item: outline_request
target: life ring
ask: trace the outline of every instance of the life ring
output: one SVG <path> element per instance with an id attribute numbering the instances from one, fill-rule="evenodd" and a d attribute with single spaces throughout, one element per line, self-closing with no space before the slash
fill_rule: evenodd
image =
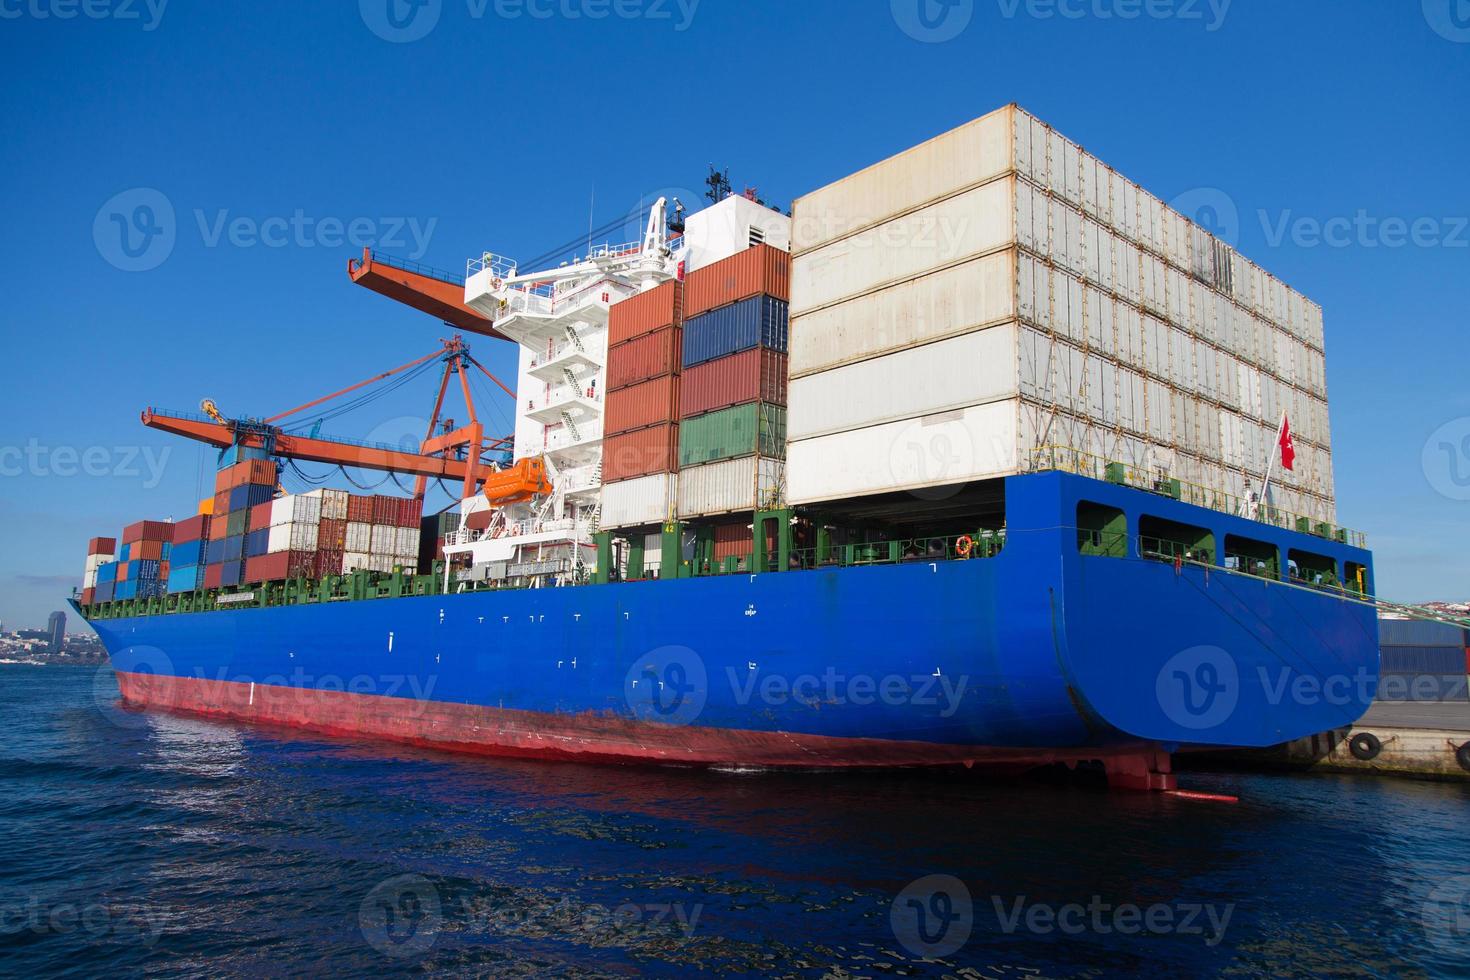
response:
<path id="1" fill-rule="evenodd" d="M 1470 742 L 1465 742 L 1458 747 L 1455 754 L 1456 760 L 1463 770 L 1470 771 Z"/>
<path id="2" fill-rule="evenodd" d="M 962 558 L 966 558 L 970 556 L 974 546 L 974 541 L 970 536 L 965 535 L 956 540 L 956 552 Z"/>
<path id="3" fill-rule="evenodd" d="M 1381 741 L 1374 735 L 1368 732 L 1359 732 L 1349 740 L 1349 750 L 1353 757 L 1361 761 L 1370 761 L 1374 759 L 1380 754 L 1382 747 Z"/>

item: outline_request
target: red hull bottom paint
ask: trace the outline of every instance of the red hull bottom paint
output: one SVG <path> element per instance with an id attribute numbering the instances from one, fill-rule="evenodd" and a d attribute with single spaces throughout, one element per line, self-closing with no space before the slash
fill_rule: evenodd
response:
<path id="1" fill-rule="evenodd" d="M 431 748 L 495 756 L 598 763 L 636 763 L 802 769 L 958 766 L 1017 772 L 1045 765 L 1100 759 L 1117 788 L 1162 790 L 1175 788 L 1168 755 L 1143 746 L 1124 751 L 1003 748 L 651 724 L 597 713 L 555 715 L 463 704 L 237 682 L 117 672 L 123 702 L 133 706 L 346 736 L 366 736 Z"/>

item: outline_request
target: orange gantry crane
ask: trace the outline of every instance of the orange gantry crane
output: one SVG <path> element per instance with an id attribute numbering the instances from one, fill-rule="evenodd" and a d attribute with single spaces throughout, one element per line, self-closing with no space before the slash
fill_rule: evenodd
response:
<path id="1" fill-rule="evenodd" d="M 468 347 L 458 334 L 431 353 L 323 397 L 265 419 L 228 419 L 207 400 L 202 405 L 205 415 L 161 411 L 150 407 L 142 412 L 142 424 L 224 449 L 234 446 L 265 451 L 272 456 L 416 476 L 415 497 L 422 500 L 429 480 L 447 478 L 461 482 L 464 497 L 473 496 L 488 479 L 499 489 L 510 483 L 537 488 L 545 483 L 544 474 L 531 471 L 538 460 L 524 460 L 510 468 L 499 468 L 490 456 L 511 447 L 513 436 L 487 439 L 475 408 L 468 373 L 473 366 L 514 399 L 514 392 L 471 356 Z M 278 423 L 353 392 L 427 365 L 436 359 L 444 362 L 437 394 L 425 436 L 416 453 L 392 446 L 364 444 L 322 437 L 315 426 L 309 434 L 289 432 Z M 461 426 L 441 417 L 452 374 L 458 378 L 470 422 Z"/>
<path id="2" fill-rule="evenodd" d="M 462 277 L 428 267 L 415 262 L 382 254 L 365 247 L 361 258 L 348 259 L 347 273 L 353 282 L 403 304 L 435 317 L 457 329 L 499 339 L 505 339 L 493 326 L 492 320 L 464 304 L 465 281 Z"/>

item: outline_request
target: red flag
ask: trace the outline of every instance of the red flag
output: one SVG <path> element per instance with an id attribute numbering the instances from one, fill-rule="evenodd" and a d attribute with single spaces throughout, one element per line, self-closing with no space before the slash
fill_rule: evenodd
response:
<path id="1" fill-rule="evenodd" d="M 1284 469 L 1290 471 L 1294 469 L 1295 450 L 1288 418 L 1284 415 L 1278 444 L 1280 448 L 1282 465 Z"/>

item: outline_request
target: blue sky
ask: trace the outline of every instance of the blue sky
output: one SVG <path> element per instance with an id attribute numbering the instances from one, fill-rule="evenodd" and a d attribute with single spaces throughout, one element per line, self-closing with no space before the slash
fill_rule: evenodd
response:
<path id="1" fill-rule="evenodd" d="M 190 408 L 209 395 L 228 413 L 268 415 L 432 350 L 444 327 L 349 283 L 344 268 L 357 238 L 450 270 L 486 248 L 527 259 L 664 191 L 696 201 L 709 162 L 780 203 L 1008 102 L 1019 102 L 1166 200 L 1205 187 L 1235 210 L 1241 250 L 1324 305 L 1339 520 L 1370 533 L 1383 593 L 1404 599 L 1470 598 L 1470 393 L 1466 384 L 1466 310 L 1470 308 L 1470 114 L 1470 4 L 1460 0 L 808 0 L 416 0 L 233 4 L 120 0 L 0 0 L 0 56 L 7 67 L 3 136 L 5 410 L 0 420 L 0 620 L 38 623 L 80 574 L 85 540 L 142 517 L 186 516 L 210 479 L 203 451 L 139 426 L 143 406 Z M 428 389 L 382 401 L 336 434 L 396 439 L 427 414 Z M 129 257 L 109 219 L 120 202 L 145 225 L 172 231 L 171 248 Z M 475 350 L 506 377 L 514 374 L 509 346 L 482 340 Z"/>

